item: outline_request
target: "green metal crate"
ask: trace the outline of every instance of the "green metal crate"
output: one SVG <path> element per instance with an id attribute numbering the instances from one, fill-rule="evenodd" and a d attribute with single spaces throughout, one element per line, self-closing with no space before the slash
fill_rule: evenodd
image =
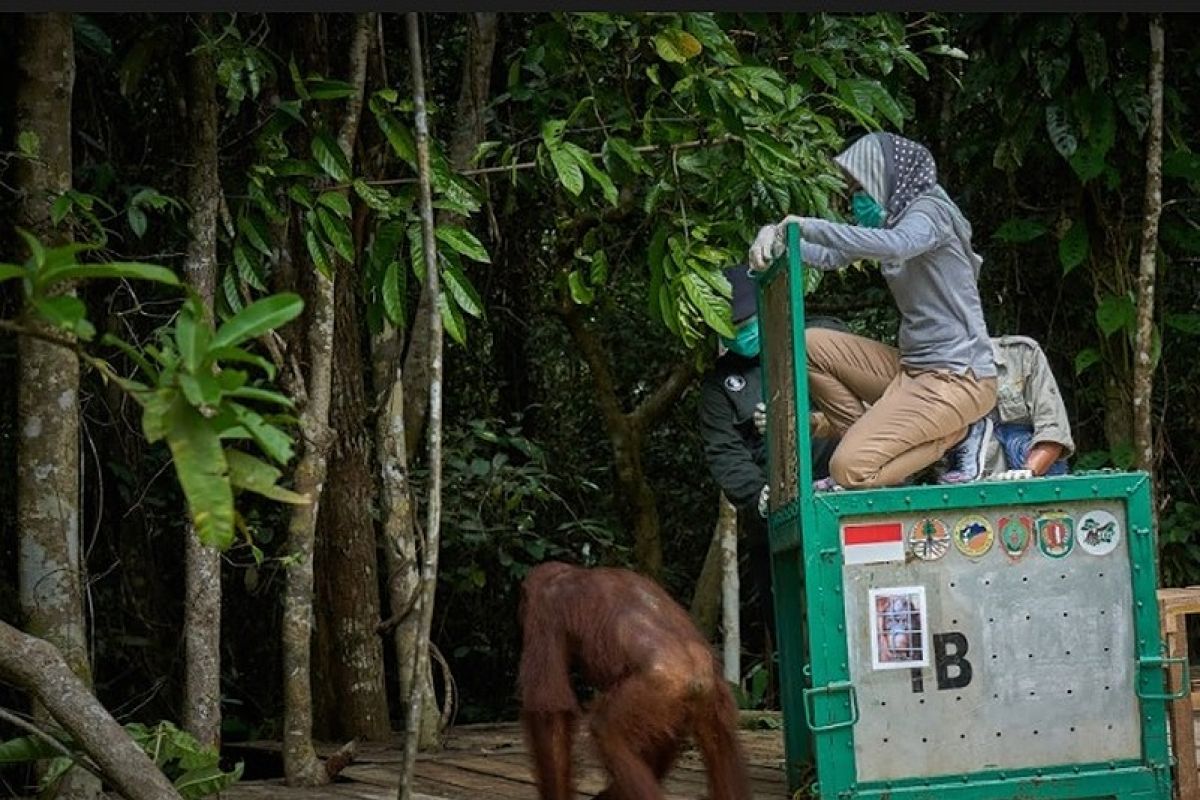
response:
<path id="1" fill-rule="evenodd" d="M 1143 473 L 1101 473 L 1042 479 L 813 494 L 804 336 L 803 277 L 798 226 L 788 225 L 788 253 L 759 278 L 759 307 L 768 413 L 771 549 L 789 787 L 796 791 L 816 769 L 812 795 L 826 800 L 1144 799 L 1171 798 L 1164 668 L 1169 665 L 1160 642 L 1149 478 Z M 881 537 L 892 540 L 871 550 L 854 543 Z M 903 556 L 895 554 L 896 529 L 902 533 Z"/>

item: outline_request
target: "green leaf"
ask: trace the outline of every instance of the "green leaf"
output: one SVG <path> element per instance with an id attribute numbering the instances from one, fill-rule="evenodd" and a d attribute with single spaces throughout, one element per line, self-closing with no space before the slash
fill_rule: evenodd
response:
<path id="1" fill-rule="evenodd" d="M 61 751 L 55 748 L 41 738 L 33 736 L 25 736 L 0 742 L 0 764 L 21 764 L 39 760 L 51 758 L 61 755 Z"/>
<path id="2" fill-rule="evenodd" d="M 654 37 L 655 50 L 663 60 L 674 63 L 682 63 L 700 54 L 703 48 L 700 42 L 691 34 L 678 28 L 671 27 L 666 29 Z"/>
<path id="3" fill-rule="evenodd" d="M 570 294 L 573 301 L 579 305 L 590 305 L 594 300 L 594 293 L 590 286 L 586 283 L 578 270 L 573 270 L 568 276 L 568 285 Z"/>
<path id="4" fill-rule="evenodd" d="M 1200 313 L 1172 313 L 1165 316 L 1165 323 L 1168 327 L 1186 334 L 1200 335 Z"/>
<path id="5" fill-rule="evenodd" d="M 279 469 L 260 459 L 239 450 L 230 449 L 225 451 L 229 467 L 230 482 L 235 488 L 247 490 L 282 502 L 294 504 L 309 504 L 310 497 L 296 493 L 276 485 L 282 473 Z"/>
<path id="6" fill-rule="evenodd" d="M 0 263 L 0 282 L 6 281 L 12 279 L 29 277 L 25 268 L 14 264 Z"/>
<path id="7" fill-rule="evenodd" d="M 220 382 L 214 375 L 202 372 L 198 374 L 180 373 L 177 378 L 178 383 L 186 399 L 192 406 L 202 409 L 215 408 L 220 404 L 222 392 Z"/>
<path id="8" fill-rule="evenodd" d="M 101 339 L 102 344 L 116 347 L 134 362 L 150 380 L 157 383 L 159 376 L 159 371 L 151 365 L 137 349 L 113 334 L 106 333 Z"/>
<path id="9" fill-rule="evenodd" d="M 1102 333 L 1107 337 L 1122 329 L 1132 334 L 1136 320 L 1136 309 L 1133 301 L 1128 295 L 1106 295 L 1095 312 L 1096 322 Z"/>
<path id="10" fill-rule="evenodd" d="M 270 458 L 280 464 L 286 464 L 295 456 L 291 438 L 283 431 L 267 422 L 262 416 L 248 407 L 236 402 L 230 401 L 227 406 L 234 417 L 248 432 Z"/>
<path id="11" fill-rule="evenodd" d="M 456 264 L 450 263 L 441 272 L 447 290 L 458 307 L 464 312 L 472 317 L 479 318 L 483 317 L 483 301 L 469 279 Z"/>
<path id="12" fill-rule="evenodd" d="M 589 153 L 577 145 L 568 142 L 563 145 L 565 150 L 573 157 L 580 166 L 600 187 L 603 195 L 608 202 L 615 208 L 618 203 L 618 192 L 613 182 L 609 176 L 597 167 Z"/>
<path id="13" fill-rule="evenodd" d="M 33 266 L 40 269 L 45 265 L 46 259 L 46 252 L 41 242 L 32 234 L 19 226 L 16 230 L 18 234 L 25 242 L 29 250 Z"/>
<path id="14" fill-rule="evenodd" d="M 923 51 L 935 55 L 939 55 L 962 60 L 969 60 L 968 54 L 960 49 L 943 43 L 934 45 L 927 48 Z"/>
<path id="15" fill-rule="evenodd" d="M 327 278 L 332 278 L 332 262 L 324 245 L 313 228 L 307 227 L 305 234 L 305 243 L 310 257 L 320 273 Z"/>
<path id="16" fill-rule="evenodd" d="M 340 182 L 349 183 L 352 177 L 349 163 L 341 148 L 329 133 L 324 131 L 315 135 L 312 140 L 311 147 L 312 155 L 327 175 Z"/>
<path id="17" fill-rule="evenodd" d="M 357 91 L 353 85 L 344 81 L 324 79 L 309 79 L 308 84 L 308 90 L 312 99 L 319 100 L 328 100 L 348 98 L 356 95 Z"/>
<path id="18" fill-rule="evenodd" d="M 340 217 L 344 219 L 350 219 L 352 211 L 350 203 L 344 193 L 335 191 L 325 191 L 317 199 L 318 203 L 328 208 Z"/>
<path id="19" fill-rule="evenodd" d="M 456 304 L 450 302 L 446 293 L 439 293 L 438 305 L 444 328 L 457 343 L 466 346 L 466 333 L 465 322 Z"/>
<path id="20" fill-rule="evenodd" d="M 1183 178 L 1189 181 L 1200 181 L 1200 154 L 1181 150 L 1175 150 L 1163 157 L 1162 172 L 1165 177 L 1172 177 Z"/>
<path id="21" fill-rule="evenodd" d="M 396 327 L 402 327 L 405 323 L 404 283 L 407 276 L 407 271 L 399 261 L 391 260 L 385 269 L 381 289 L 381 296 L 384 312 L 389 322 Z"/>
<path id="22" fill-rule="evenodd" d="M 198 317 L 202 318 L 202 309 L 198 308 L 195 300 L 189 300 L 178 315 L 175 326 L 175 339 L 185 366 L 191 372 L 195 372 L 204 360 L 208 347 L 211 331 L 207 325 L 198 321 Z"/>
<path id="23" fill-rule="evenodd" d="M 38 285 L 46 289 L 61 282 L 85 279 L 132 279 L 145 280 L 172 286 L 181 286 L 181 280 L 169 269 L 159 266 L 134 262 L 112 262 L 92 264 L 72 264 L 46 269 L 38 277 Z"/>
<path id="24" fill-rule="evenodd" d="M 261 334 L 281 326 L 296 318 L 303 309 L 303 302 L 297 293 L 281 293 L 264 298 L 251 304 L 222 324 L 213 339 L 210 346 L 216 348 L 236 346 Z"/>
<path id="25" fill-rule="evenodd" d="M 682 276 L 681 281 L 688 298 L 700 313 L 706 324 L 722 336 L 733 337 L 736 333 L 733 327 L 730 303 L 702 277 L 694 271 L 689 271 Z"/>
<path id="26" fill-rule="evenodd" d="M 1064 275 L 1068 274 L 1087 259 L 1089 248 L 1089 239 L 1086 224 L 1079 220 L 1074 220 L 1059 243 L 1058 252 Z"/>
<path id="27" fill-rule="evenodd" d="M 436 238 L 454 251 L 474 261 L 482 263 L 492 263 L 483 243 L 469 231 L 460 226 L 452 225 L 442 225 L 435 228 Z"/>
<path id="28" fill-rule="evenodd" d="M 1046 109 L 1046 123 L 1047 131 L 1055 148 L 1063 158 L 1068 159 L 1074 154 L 1078 146 L 1078 141 L 1069 123 L 1066 111 L 1058 105 L 1048 105 Z"/>
<path id="29" fill-rule="evenodd" d="M 40 137 L 35 131 L 23 130 L 18 133 L 17 138 L 17 144 L 18 150 L 22 156 L 29 158 L 36 158 L 40 155 L 41 145 Z"/>
<path id="30" fill-rule="evenodd" d="M 1101 354 L 1096 348 L 1085 348 L 1076 355 L 1074 362 L 1075 375 L 1078 376 L 1091 366 L 1097 363 L 1101 360 Z"/>
<path id="31" fill-rule="evenodd" d="M 127 219 L 131 230 L 138 238 L 142 238 L 146 231 L 147 227 L 147 218 L 145 212 L 139 207 L 131 205 L 127 210 Z"/>
<path id="32" fill-rule="evenodd" d="M 353 262 L 355 257 L 354 244 L 352 234 L 346 221 L 335 216 L 322 206 L 316 210 L 316 215 L 327 240 L 331 243 L 338 254 L 347 262 Z"/>
<path id="33" fill-rule="evenodd" d="M 218 795 L 238 781 L 242 776 L 244 768 L 243 762 L 238 762 L 233 771 L 225 773 L 216 765 L 193 769 L 176 778 L 174 782 L 175 787 L 184 800 L 196 800 L 213 795 Z"/>
<path id="34" fill-rule="evenodd" d="M 260 218 L 252 214 L 246 214 L 238 219 L 238 229 L 254 248 L 268 258 L 273 254 L 268 240 L 269 233 L 265 225 Z"/>
<path id="35" fill-rule="evenodd" d="M 1095 90 L 1103 83 L 1108 74 L 1108 61 L 1104 38 L 1095 28 L 1090 27 L 1081 31 L 1077 41 L 1077 45 L 1083 61 L 1085 73 L 1089 87 Z"/>
<path id="36" fill-rule="evenodd" d="M 244 283 L 259 291 L 266 291 L 267 287 L 259 276 L 258 271 L 244 248 L 238 243 L 233 249 L 234 262 L 239 276 Z"/>
<path id="37" fill-rule="evenodd" d="M 1004 222 L 993 235 L 998 240 L 1010 243 L 1027 243 L 1043 236 L 1047 231 L 1047 227 L 1039 221 L 1025 218 L 1012 218 Z"/>
<path id="38" fill-rule="evenodd" d="M 877 81 L 866 81 L 864 83 L 871 98 L 873 107 L 880 112 L 898 129 L 903 129 L 905 114 L 903 109 L 887 90 Z"/>
<path id="39" fill-rule="evenodd" d="M 265 372 L 270 380 L 274 379 L 276 372 L 276 367 L 272 362 L 260 356 L 247 352 L 239 347 L 225 347 L 209 348 L 209 356 L 216 361 L 222 361 L 251 364 L 259 367 Z"/>
<path id="40" fill-rule="evenodd" d="M 391 114 L 385 111 L 376 115 L 376 121 L 397 156 L 411 167 L 416 168 L 417 159 L 415 139 L 410 131 Z"/>
<path id="41" fill-rule="evenodd" d="M 288 187 L 287 194 L 292 200 L 307 209 L 312 209 L 315 203 L 315 200 L 310 190 L 302 184 L 298 183 L 293 183 Z"/>
<path id="42" fill-rule="evenodd" d="M 273 391 L 256 387 L 243 386 L 226 390 L 226 395 L 240 399 L 270 403 L 291 409 L 295 407 L 294 401 L 286 395 Z"/>
<path id="43" fill-rule="evenodd" d="M 634 173 L 639 173 L 649 175 L 654 173 L 639 151 L 635 149 L 624 139 L 617 137 L 611 137 L 605 141 L 602 151 L 606 163 L 611 170 L 612 164 L 608 154 L 612 153 L 626 163 Z"/>
<path id="44" fill-rule="evenodd" d="M 48 298 L 33 298 L 31 302 L 40 315 L 53 325 L 81 335 L 81 338 L 89 338 L 82 335 L 80 331 L 80 326 L 86 324 L 85 330 L 91 327 L 86 321 L 86 307 L 82 301 L 76 297 L 69 295 L 62 295 Z"/>
<path id="45" fill-rule="evenodd" d="M 228 477 L 228 467 L 219 437 L 215 429 L 203 415 L 177 395 L 166 415 L 165 436 L 173 458 L 175 469 L 186 498 L 191 518 L 201 542 L 225 551 L 232 543 L 234 531 L 234 512 L 232 492 Z"/>
<path id="46" fill-rule="evenodd" d="M 361 179 L 356 179 L 353 183 L 354 191 L 364 203 L 368 207 L 375 211 L 386 212 L 390 210 L 393 199 L 392 195 L 385 190 L 371 186 Z M 347 202 L 347 212 L 350 206 Z"/>
<path id="47" fill-rule="evenodd" d="M 794 58 L 795 63 L 799 66 L 806 66 L 829 87 L 833 89 L 837 89 L 838 79 L 837 74 L 827 60 L 811 53 L 798 52 Z M 921 63 L 918 59 L 917 64 Z"/>
<path id="48" fill-rule="evenodd" d="M 560 183 L 571 194 L 578 197 L 581 193 L 584 185 L 583 175 L 580 164 L 567 150 L 560 148 L 550 150 L 550 157 Z"/>

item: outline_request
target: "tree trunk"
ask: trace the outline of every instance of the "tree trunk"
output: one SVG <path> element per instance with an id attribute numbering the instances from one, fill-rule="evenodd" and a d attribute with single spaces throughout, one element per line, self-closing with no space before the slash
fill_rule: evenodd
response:
<path id="1" fill-rule="evenodd" d="M 1155 466 L 1153 441 L 1152 404 L 1154 363 L 1152 357 L 1155 281 L 1159 220 L 1161 215 L 1164 55 L 1164 33 L 1160 15 L 1153 15 L 1149 22 L 1150 68 L 1148 91 L 1151 105 L 1146 147 L 1146 178 L 1143 221 L 1137 288 L 1137 319 L 1133 374 L 1134 447 L 1137 467 L 1153 474 Z"/>
<path id="2" fill-rule="evenodd" d="M 429 670 L 429 639 L 436 589 L 440 534 L 442 448 L 441 444 L 442 380 L 442 326 L 439 309 L 439 277 L 432 201 L 428 122 L 426 112 L 423 62 L 417 13 L 407 12 L 406 23 L 412 77 L 420 201 L 421 230 L 426 274 L 426 292 L 431 301 L 429 305 L 429 382 L 428 427 L 429 433 L 427 511 L 426 528 L 422 544 L 421 584 L 418 604 L 419 624 L 415 645 L 412 688 L 419 689 L 419 679 Z M 412 784 L 420 733 L 421 713 L 425 700 L 420 691 L 412 691 L 407 703 L 404 749 L 398 792 L 399 800 L 411 800 L 413 793 Z"/>
<path id="3" fill-rule="evenodd" d="M 77 357 L 70 350 L 29 337 L 21 337 L 18 344 L 19 372 L 17 394 L 19 429 L 17 465 L 17 515 L 20 600 L 29 632 L 59 648 L 68 666 L 88 686 L 91 682 L 82 599 L 83 566 L 80 553 L 79 367 Z M 49 209 L 55 198 L 72 187 L 71 112 L 75 70 L 72 16 L 64 13 L 26 14 L 19 46 L 16 103 L 17 130 L 37 137 L 36 158 L 18 160 L 15 176 L 22 195 L 18 213 L 19 223 L 49 243 L 62 243 L 66 237 L 54 232 Z M 99 796 L 99 780 L 77 767 L 62 778 L 56 794 L 60 797 L 82 798 Z"/>
<path id="4" fill-rule="evenodd" d="M 182 721 L 184 728 L 204 746 L 219 747 L 221 722 L 220 685 L 221 558 L 218 550 L 201 543 L 190 522 L 185 541 L 185 600 L 184 638 L 186 657 Z M 216 94 L 215 68 L 210 51 L 199 47 L 189 59 L 188 108 L 191 165 L 188 171 L 187 200 L 192 211 L 189 221 L 189 241 L 184 269 L 186 279 L 202 300 L 207 315 L 211 320 L 217 275 L 216 251 L 217 224 L 221 192 L 218 174 L 217 128 L 218 112 Z M 202 44 L 211 26 L 210 14 L 201 14 L 197 21 L 196 45 Z"/>
<path id="5" fill-rule="evenodd" d="M 463 63 L 461 87 L 455 115 L 457 124 L 452 134 L 448 155 L 451 166 L 456 170 L 466 169 L 479 144 L 484 140 L 485 128 L 484 114 L 487 102 L 498 27 L 498 15 L 494 12 L 475 12 L 467 15 L 468 39 Z M 428 409 L 429 355 L 427 344 L 430 340 L 429 324 L 431 320 L 441 325 L 439 316 L 429 312 L 429 296 L 423 292 L 419 300 L 404 369 L 408 382 L 405 410 L 406 445 L 410 454 L 415 453 L 423 434 Z M 454 215 L 439 215 L 438 224 L 456 221 Z"/>
<path id="6" fill-rule="evenodd" d="M 332 425 L 337 432 L 330 465 L 329 487 L 332 492 L 320 512 L 314 566 L 318 578 L 314 669 L 321 689 L 317 692 L 317 729 L 326 737 L 352 737 L 373 740 L 386 740 L 391 733 L 384 678 L 382 645 L 375 630 L 380 616 L 375 528 L 371 512 L 374 496 L 362 340 L 363 333 L 359 308 L 360 271 L 356 263 L 339 263 L 335 307 L 337 337 L 334 343 Z M 374 14 L 360 16 L 350 54 L 350 81 L 360 99 L 364 93 Z M 339 144 L 352 165 L 362 103 L 343 120 Z"/>
<path id="7" fill-rule="evenodd" d="M 720 515 L 714 528 L 700 573 L 695 582 L 694 588 L 689 610 L 691 617 L 706 638 L 713 640 L 716 636 L 721 609 L 722 583 L 722 521 Z"/>
<path id="8" fill-rule="evenodd" d="M 735 684 L 740 684 L 741 639 L 740 634 L 740 591 L 738 545 L 738 523 L 736 510 L 722 492 L 717 528 L 721 544 L 723 655 L 723 668 L 725 680 Z"/>
<path id="9" fill-rule="evenodd" d="M 621 507 L 633 532 L 636 563 L 639 570 L 656 579 L 660 577 L 662 568 L 662 550 L 658 512 L 654 492 L 647 479 L 642 462 L 643 436 L 658 422 L 689 387 L 696 374 L 696 360 L 691 354 L 676 365 L 668 377 L 633 411 L 626 413 L 621 407 L 609 358 L 599 337 L 585 322 L 580 308 L 568 297 L 563 296 L 558 313 L 589 368 L 596 391 L 596 399 L 612 446 Z"/>
<path id="10" fill-rule="evenodd" d="M 0 621 L 0 677 L 30 692 L 38 702 L 87 754 L 119 792 L 129 800 L 179 800 L 180 796 L 165 776 L 89 691 L 72 666 L 65 661 L 62 653 L 46 641 L 27 635 Z M 76 767 L 72 772 L 86 774 L 99 790 L 99 779 Z"/>
<path id="11" fill-rule="evenodd" d="M 330 777 L 315 754 L 312 738 L 311 642 L 313 619 L 314 541 L 330 451 L 336 433 L 330 428 L 330 415 L 335 324 L 335 283 L 315 269 L 311 277 L 311 294 L 306 304 L 309 319 L 306 334 L 309 371 L 305 381 L 306 401 L 299 418 L 303 450 L 294 478 L 295 490 L 310 497 L 310 504 L 295 506 L 289 523 L 288 568 L 282 627 L 284 690 L 283 758 L 286 782 L 293 786 L 311 786 L 326 783 Z M 338 141 L 348 159 L 357 133 L 362 103 L 363 80 L 359 77 L 356 95 L 349 99 Z M 370 32 L 370 14 L 359 14 L 356 18 L 355 43 L 351 52 L 361 53 L 362 69 L 353 61 L 353 76 L 363 75 Z"/>

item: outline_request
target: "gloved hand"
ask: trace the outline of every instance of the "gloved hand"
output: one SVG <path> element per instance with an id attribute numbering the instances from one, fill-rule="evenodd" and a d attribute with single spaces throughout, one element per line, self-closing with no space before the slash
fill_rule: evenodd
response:
<path id="1" fill-rule="evenodd" d="M 760 491 L 757 506 L 758 512 L 762 518 L 767 519 L 769 498 L 769 485 L 764 485 Z"/>
<path id="2" fill-rule="evenodd" d="M 787 224 L 794 222 L 801 223 L 807 218 L 794 215 L 788 215 L 779 223 L 762 227 L 758 233 L 749 251 L 748 259 L 751 270 L 758 271 L 764 271 L 769 268 L 773 261 L 784 253 L 786 249 L 785 237 Z"/>
<path id="3" fill-rule="evenodd" d="M 754 424 L 757 430 L 760 435 L 765 435 L 767 426 L 767 419 L 765 403 L 759 401 L 756 405 L 753 417 Z"/>

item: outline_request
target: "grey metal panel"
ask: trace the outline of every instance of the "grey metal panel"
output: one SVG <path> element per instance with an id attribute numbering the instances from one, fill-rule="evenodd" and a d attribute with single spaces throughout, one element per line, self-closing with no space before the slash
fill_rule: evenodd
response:
<path id="1" fill-rule="evenodd" d="M 1055 560 L 1038 551 L 1036 540 L 1018 561 L 1010 560 L 998 542 L 978 560 L 971 560 L 953 547 L 938 561 L 922 561 L 909 554 L 907 563 L 845 566 L 844 579 L 851 678 L 857 691 L 862 716 L 853 731 L 858 780 L 872 781 L 1139 758 L 1141 750 L 1133 635 L 1131 576 L 1123 505 L 1106 501 L 1090 504 L 1065 504 L 1059 509 L 999 508 L 976 509 L 993 523 L 1009 512 L 1036 516 L 1040 510 L 1066 510 L 1075 520 L 1097 508 L 1112 512 L 1121 523 L 1122 539 L 1116 550 L 1105 556 L 1090 555 L 1077 544 L 1067 556 Z M 926 588 L 930 634 L 961 633 L 966 637 L 972 678 L 962 689 L 939 689 L 932 648 L 930 666 L 922 669 L 872 670 L 868 593 L 871 588 L 917 586 Z M 906 533 L 925 515 L 904 515 Z M 950 527 L 958 517 L 952 514 L 940 517 Z"/>

